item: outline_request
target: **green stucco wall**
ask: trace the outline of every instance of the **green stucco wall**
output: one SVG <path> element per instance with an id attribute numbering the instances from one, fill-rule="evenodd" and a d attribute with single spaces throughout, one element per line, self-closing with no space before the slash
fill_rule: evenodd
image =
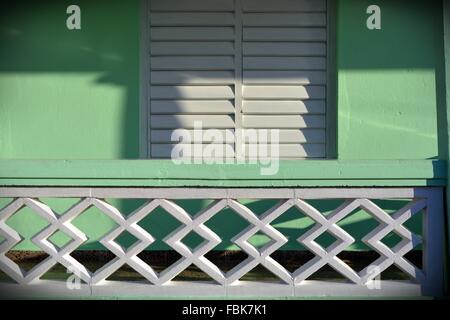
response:
<path id="1" fill-rule="evenodd" d="M 66 7 L 73 2 L 65 1 L 39 2 L 23 1 L 0 12 L 0 158 L 51 159 L 101 159 L 138 158 L 139 151 L 139 1 L 94 1 L 76 1 L 82 9 L 82 30 L 70 31 L 65 28 Z M 426 159 L 439 157 L 437 109 L 445 107 L 443 80 L 442 13 L 439 2 L 413 1 L 377 1 L 382 11 L 382 30 L 369 31 L 366 27 L 366 8 L 373 2 L 357 0 L 340 0 L 337 6 L 336 50 L 337 86 L 337 154 L 340 159 Z"/>
<path id="2" fill-rule="evenodd" d="M 101 0 L 89 1 L 75 1 L 82 9 L 82 30 L 69 31 L 66 27 L 66 9 L 74 1 L 16 1 L 14 5 L 5 6 L 0 13 L 0 158 L 71 159 L 102 159 L 135 158 L 139 157 L 139 74 L 139 36 L 138 1 Z"/>
<path id="3" fill-rule="evenodd" d="M 0 159 L 111 159 L 138 158 L 139 151 L 139 1 L 102 0 L 98 1 L 21 2 L 0 12 Z M 442 11 L 438 2 L 377 0 L 382 10 L 382 30 L 370 31 L 365 27 L 366 16 L 365 9 L 373 2 L 357 0 L 340 0 L 337 5 L 336 46 L 337 154 L 339 159 L 415 159 L 446 158 L 447 142 L 446 129 L 441 133 L 438 124 L 446 118 L 438 116 L 445 110 L 445 89 L 443 80 Z M 115 224 L 96 209 L 92 209 L 74 223 L 91 238 L 85 248 L 100 248 L 96 241 Z M 16 249 L 34 248 L 28 237 L 42 227 L 42 221 L 25 208 L 22 214 L 9 222 L 26 238 Z M 278 227 L 290 235 L 290 242 L 285 249 L 297 249 L 296 235 L 309 224 L 294 212 L 284 216 Z M 82 7 L 82 31 L 68 31 L 65 26 L 65 8 L 74 2 Z M 373 226 L 371 221 L 362 226 L 367 216 L 362 212 L 345 222 L 358 238 Z M 239 218 L 227 215 L 214 222 L 229 235 L 241 230 L 244 225 Z M 173 222 L 151 216 L 147 224 L 153 232 L 174 230 Z M 49 204 L 62 212 L 74 201 L 47 200 Z M 115 201 L 116 205 L 126 213 L 138 204 Z M 183 204 L 193 214 L 204 204 L 197 201 Z M 257 212 L 265 208 L 271 203 L 261 202 L 248 204 Z M 317 203 L 318 208 L 326 212 L 337 203 Z M 353 248 L 362 249 L 362 245 L 358 242 Z M 393 211 L 399 204 L 389 204 Z M 217 174 L 212 171 L 210 180 Z"/>
<path id="4" fill-rule="evenodd" d="M 338 11 L 337 59 L 338 79 L 338 157 L 342 159 L 426 159 L 438 157 L 440 151 L 438 147 L 438 109 L 446 109 L 443 100 L 442 48 L 442 10 L 440 1 L 376 1 L 344 0 L 339 2 Z M 378 4 L 381 9 L 382 29 L 370 31 L 365 26 L 366 19 L 365 10 L 370 4 Z M 441 137 L 445 139 L 445 132 L 441 132 Z"/>

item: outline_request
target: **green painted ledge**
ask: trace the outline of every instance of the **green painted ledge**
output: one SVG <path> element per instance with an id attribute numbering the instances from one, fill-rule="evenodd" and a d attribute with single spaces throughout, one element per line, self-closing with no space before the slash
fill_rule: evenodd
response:
<path id="1" fill-rule="evenodd" d="M 40 186 L 44 185 L 51 186 L 156 186 L 160 187 L 187 186 L 234 187 L 302 187 L 345 186 L 445 186 L 447 181 L 447 162 L 440 160 L 286 160 L 280 161 L 278 174 L 266 176 L 260 174 L 260 166 L 248 164 L 207 165 L 201 164 L 177 165 L 169 160 L 0 160 L 0 186 Z"/>

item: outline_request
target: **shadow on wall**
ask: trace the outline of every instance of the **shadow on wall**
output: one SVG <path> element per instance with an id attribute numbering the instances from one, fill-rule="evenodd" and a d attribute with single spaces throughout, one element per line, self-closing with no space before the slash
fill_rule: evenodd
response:
<path id="1" fill-rule="evenodd" d="M 80 0 L 82 30 L 68 30 L 66 26 L 67 8 L 72 1 L 29 1 L 25 0 L 2 6 L 0 18 L 0 158 L 85 159 L 139 158 L 139 38 L 138 1 L 101 0 L 95 1 Z"/>
<path id="2" fill-rule="evenodd" d="M 364 27 L 367 15 L 362 14 L 372 2 L 368 0 L 338 1 L 338 29 L 340 33 L 337 49 L 337 64 L 339 71 L 339 106 L 338 115 L 339 139 L 338 144 L 339 156 L 343 159 L 373 158 L 396 159 L 426 159 L 433 158 L 446 159 L 448 150 L 445 97 L 443 34 L 442 22 L 443 18 L 441 2 L 426 3 L 422 1 L 380 1 L 376 4 L 381 7 L 382 29 L 371 31 Z"/>
<path id="3" fill-rule="evenodd" d="M 99 0 L 93 1 L 82 0 L 77 2 L 82 8 L 82 31 L 68 31 L 65 26 L 66 12 L 69 1 L 43 2 L 24 1 L 4 8 L 0 14 L 0 142 L 0 158 L 53 158 L 72 159 L 139 158 L 139 10 L 138 1 Z M 420 140 L 426 149 L 439 137 L 439 157 L 446 153 L 445 134 L 438 133 L 434 118 L 422 125 L 422 117 L 410 122 L 402 122 L 406 115 L 418 116 L 424 105 L 409 101 L 389 100 L 401 90 L 403 95 L 417 93 L 416 88 L 427 90 L 427 97 L 438 98 L 437 107 L 431 114 L 438 116 L 439 129 L 446 133 L 445 106 L 442 100 L 442 62 L 435 55 L 442 50 L 422 43 L 441 44 L 436 40 L 430 41 L 429 35 L 434 33 L 433 12 L 423 24 L 421 14 L 430 6 L 417 1 L 386 5 L 383 30 L 369 35 L 357 25 L 365 23 L 346 16 L 362 16 L 352 11 L 363 9 L 364 5 L 352 0 L 353 6 L 340 1 L 338 27 L 342 35 L 337 46 L 337 68 L 344 73 L 347 89 L 359 82 L 358 89 L 346 91 L 348 101 L 343 102 L 342 116 L 351 115 L 347 120 L 359 119 L 360 125 L 350 125 L 345 132 L 360 140 L 364 144 L 348 139 L 341 152 L 349 158 L 370 154 L 378 150 L 371 144 L 365 144 L 364 139 L 382 136 L 385 143 L 395 139 L 380 134 L 381 128 L 391 128 L 389 135 L 395 138 L 402 125 L 414 129 L 399 136 L 415 141 L 425 134 L 425 140 Z M 301 226 L 294 216 L 286 215 L 280 223 L 287 233 L 295 234 Z M 385 92 L 387 85 L 383 80 L 413 79 L 413 84 L 403 83 L 383 99 L 379 92 Z M 101 219 L 99 212 L 81 222 L 85 226 L 101 221 L 106 226 L 111 223 Z M 228 228 L 234 225 L 226 214 L 217 222 Z M 436 87 L 421 82 L 430 75 Z M 353 222 L 354 230 L 365 231 L 360 222 Z M 267 74 L 263 78 L 269 82 L 280 80 L 274 73 L 270 79 Z M 415 144 L 416 156 L 421 159 L 421 145 Z M 436 108 L 435 101 L 425 100 L 426 107 Z M 126 212 L 129 206 L 119 202 L 117 206 Z M 394 159 L 401 148 L 392 148 Z M 379 104 L 384 106 L 384 113 L 377 112 Z M 380 126 L 371 126 L 367 119 L 375 121 Z M 262 80 L 255 73 L 249 80 Z M 93 249 L 96 245 L 95 240 L 86 247 Z M 344 154 L 349 150 L 357 150 L 352 155 Z M 199 204 L 190 204 L 190 209 L 197 208 Z M 416 7 L 406 12 L 403 7 Z M 371 95 L 377 98 L 369 101 Z M 414 35 L 408 39 L 404 35 Z M 430 88 L 439 92 L 429 92 Z M 400 71 L 399 75 L 391 75 Z M 384 157 L 388 150 L 384 149 Z"/>

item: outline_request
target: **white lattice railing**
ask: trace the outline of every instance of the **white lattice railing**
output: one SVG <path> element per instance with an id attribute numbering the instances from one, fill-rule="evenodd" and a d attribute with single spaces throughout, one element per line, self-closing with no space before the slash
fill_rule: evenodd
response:
<path id="1" fill-rule="evenodd" d="M 0 188 L 0 198 L 11 198 L 10 202 L 0 209 L 0 235 L 5 239 L 0 244 L 0 269 L 18 283 L 0 283 L 0 291 L 4 294 L 38 294 L 97 295 L 120 294 L 165 296 L 194 295 L 220 296 L 231 295 L 281 296 L 304 295 L 349 295 L 358 294 L 381 295 L 441 294 L 443 280 L 443 207 L 442 190 L 438 188 L 316 189 L 223 189 L 170 188 Z M 86 235 L 72 224 L 73 220 L 94 206 L 117 223 L 117 227 L 102 238 L 100 242 L 117 257 L 93 273 L 70 254 L 88 240 Z M 223 240 L 204 224 L 224 208 L 229 208 L 249 222 L 249 226 L 243 230 L 231 240 L 248 255 L 246 259 L 226 273 L 204 256 L 213 249 Z M 313 258 L 292 273 L 270 256 L 288 242 L 288 238 L 270 224 L 293 206 L 313 220 L 315 225 L 296 240 L 314 254 Z M 160 206 L 182 225 L 162 240 L 182 256 L 179 260 L 159 273 L 137 256 L 154 242 L 155 238 L 137 223 Z M 50 256 L 26 272 L 7 256 L 8 252 L 24 239 L 8 224 L 8 220 L 25 206 L 49 222 L 48 226 L 33 236 L 31 241 Z M 362 209 L 378 221 L 378 225 L 361 240 L 379 255 L 379 259 L 357 272 L 337 256 L 356 241 L 354 237 L 337 224 L 357 209 Z M 42 276 L 58 263 L 79 276 L 84 281 L 78 290 L 69 290 L 63 281 L 40 280 Z M 131 283 L 105 280 L 125 263 L 147 279 L 148 283 Z M 215 281 L 212 282 L 181 282 L 171 281 L 193 263 Z M 144 205 L 129 215 L 124 215 L 115 207 L 107 202 L 105 198 L 130 199 L 146 199 Z M 374 291 L 369 284 L 378 279 L 381 273 L 394 264 L 410 277 L 412 281 L 381 281 Z M 279 203 L 261 215 L 257 215 L 236 199 L 278 199 Z M 239 281 L 244 276 L 258 265 L 262 265 L 280 279 L 279 283 L 260 281 Z M 38 199 L 43 198 L 80 198 L 77 203 L 60 216 L 50 207 Z M 206 199 L 213 200 L 211 204 L 193 216 L 173 201 L 178 199 Z M 345 277 L 346 282 L 308 280 L 310 276 L 327 264 Z M 326 215 L 307 202 L 312 199 L 342 199 L 342 204 Z M 394 213 L 388 213 L 375 203 L 373 199 L 406 199 L 406 205 Z M 403 223 L 419 212 L 423 213 L 423 235 L 414 234 Z M 421 243 L 423 252 L 422 267 L 418 267 L 406 259 L 405 255 Z M 193 250 L 180 241 L 190 232 L 195 232 L 205 240 Z M 126 230 L 139 240 L 129 248 L 124 248 L 114 240 Z M 60 249 L 48 239 L 58 230 L 73 239 Z M 261 248 L 256 248 L 248 240 L 257 233 L 266 235 L 271 241 Z M 325 249 L 314 240 L 324 233 L 331 233 L 337 240 Z M 402 238 L 392 249 L 381 240 L 392 232 Z"/>

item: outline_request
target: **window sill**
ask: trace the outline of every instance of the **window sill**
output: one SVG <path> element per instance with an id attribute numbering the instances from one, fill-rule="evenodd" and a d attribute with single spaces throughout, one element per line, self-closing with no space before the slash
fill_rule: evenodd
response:
<path id="1" fill-rule="evenodd" d="M 274 175 L 261 175 L 260 165 L 252 165 L 248 164 L 210 165 L 199 164 L 177 165 L 170 160 L 0 160 L 0 185 L 7 186 L 17 185 L 26 186 L 34 185 L 63 186 L 138 186 L 149 187 L 153 186 L 164 187 L 182 186 L 229 187 L 302 187 L 345 186 L 441 186 L 446 185 L 447 174 L 446 161 L 438 160 L 307 160 L 303 161 L 291 160 L 280 161 L 278 172 Z"/>

